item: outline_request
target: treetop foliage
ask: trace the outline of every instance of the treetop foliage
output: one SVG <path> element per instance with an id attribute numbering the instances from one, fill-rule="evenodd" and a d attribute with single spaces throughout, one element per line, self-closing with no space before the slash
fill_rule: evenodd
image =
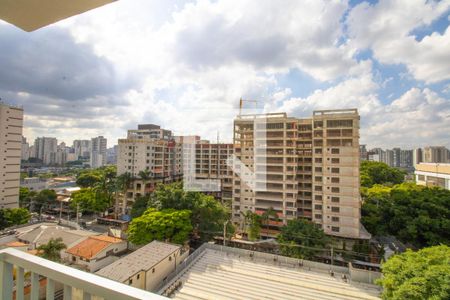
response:
<path id="1" fill-rule="evenodd" d="M 409 250 L 401 254 L 392 256 L 388 261 L 382 264 L 383 277 L 376 282 L 383 287 L 382 299 L 391 299 L 395 300 L 408 299 L 432 299 L 436 300 L 441 299 L 450 299 L 450 247 L 443 245 L 423 249 L 416 252 Z"/>
<path id="2" fill-rule="evenodd" d="M 390 187 L 379 185 L 375 185 L 365 191 L 363 195 L 364 200 L 362 208 L 362 216 L 361 220 L 364 226 L 374 235 L 393 235 L 403 242 L 418 248 L 442 244 L 450 245 L 450 191 L 436 187 L 430 187 L 420 186 L 413 183 L 404 183 Z"/>
<path id="3" fill-rule="evenodd" d="M 183 210 L 167 209 L 159 211 L 153 208 L 148 208 L 142 216 L 133 219 L 128 228 L 128 240 L 137 245 L 143 245 L 155 240 L 171 242 L 178 244 L 182 244 L 187 241 L 192 230 L 191 220 L 190 222 L 191 212 L 188 210 Z"/>
<path id="4" fill-rule="evenodd" d="M 360 166 L 361 186 L 364 187 L 370 187 L 376 184 L 392 185 L 404 182 L 405 172 L 400 170 L 396 168 L 389 167 L 387 164 L 380 162 L 366 161 L 362 161 Z"/>

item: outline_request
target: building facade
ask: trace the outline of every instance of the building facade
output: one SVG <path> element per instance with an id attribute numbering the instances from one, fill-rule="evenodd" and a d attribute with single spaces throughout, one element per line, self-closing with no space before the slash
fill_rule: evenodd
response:
<path id="1" fill-rule="evenodd" d="M 91 147 L 91 140 L 74 140 L 73 143 L 73 147 L 75 155 L 77 160 L 82 158 L 86 158 L 85 159 L 90 157 Z"/>
<path id="2" fill-rule="evenodd" d="M 326 234 L 357 239 L 370 237 L 360 224 L 360 195 L 359 162 L 360 158 L 359 135 L 359 115 L 356 109 L 346 110 L 315 111 L 311 118 L 300 119 L 288 117 L 285 113 L 258 115 L 238 116 L 234 121 L 234 153 L 241 162 L 240 166 L 234 166 L 235 170 L 240 168 L 255 173 L 254 189 L 235 173 L 233 184 L 232 213 L 233 222 L 242 226 L 244 221 L 243 213 L 249 210 L 261 215 L 271 207 L 278 213 L 278 220 L 270 222 L 269 236 L 275 235 L 281 225 L 286 224 L 288 220 L 303 217 L 321 225 Z M 254 120 L 263 118 L 263 122 Z"/>
<path id="3" fill-rule="evenodd" d="M 442 146 L 432 146 L 428 147 L 423 148 L 423 156 L 424 160 L 422 160 L 426 163 L 445 163 L 449 162 L 449 151 L 446 147 Z"/>
<path id="4" fill-rule="evenodd" d="M 416 183 L 420 185 L 431 186 L 438 186 L 450 190 L 450 164 L 446 163 L 421 163 L 416 166 L 415 175 Z"/>
<path id="5" fill-rule="evenodd" d="M 93 138 L 91 140 L 90 163 L 91 168 L 98 168 L 106 165 L 106 161 L 107 139 L 102 136 L 97 136 L 99 137 Z"/>
<path id="6" fill-rule="evenodd" d="M 34 145 L 35 151 L 35 157 L 41 160 L 44 165 L 50 165 L 55 164 L 56 159 L 57 145 L 57 139 L 52 137 L 40 137 L 35 139 Z"/>
<path id="7" fill-rule="evenodd" d="M 11 106 L 1 103 L 0 104 L 0 144 L 2 145 L 0 153 L 0 209 L 5 208 L 13 208 L 18 207 L 19 201 L 20 169 L 20 165 L 22 150 L 23 109 L 18 107 Z"/>

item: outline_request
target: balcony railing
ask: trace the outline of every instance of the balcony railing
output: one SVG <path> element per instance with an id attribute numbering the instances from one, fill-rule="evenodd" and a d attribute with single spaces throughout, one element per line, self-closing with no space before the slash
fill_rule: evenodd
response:
<path id="1" fill-rule="evenodd" d="M 55 283 L 58 282 L 64 284 L 64 300 L 76 299 L 72 294 L 72 288 L 82 291 L 82 299 L 91 299 L 91 296 L 95 296 L 110 300 L 133 299 L 139 299 L 162 300 L 168 298 L 143 290 L 139 289 L 92 274 L 41 258 L 19 250 L 11 248 L 8 248 L 0 251 L 0 299 L 5 300 L 12 300 L 15 290 L 15 299 L 19 300 L 24 299 L 24 276 L 25 272 L 30 272 L 31 289 L 29 300 L 39 300 L 40 277 L 46 277 L 46 299 L 51 300 L 55 299 Z M 12 279 L 14 273 L 16 280 Z"/>

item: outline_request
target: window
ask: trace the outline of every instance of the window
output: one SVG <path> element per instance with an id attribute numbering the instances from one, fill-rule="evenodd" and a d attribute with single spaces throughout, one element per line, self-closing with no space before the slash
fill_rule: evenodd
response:
<path id="1" fill-rule="evenodd" d="M 173 257 L 169 256 L 169 261 L 172 261 L 172 258 Z"/>
<path id="2" fill-rule="evenodd" d="M 316 204 L 315 207 L 315 209 L 320 210 L 322 210 L 322 205 Z"/>
<path id="3" fill-rule="evenodd" d="M 315 191 L 322 191 L 322 186 L 315 186 Z"/>
<path id="4" fill-rule="evenodd" d="M 340 211 L 340 208 L 338 207 L 331 207 L 331 211 L 337 213 L 341 212 Z"/>
<path id="5" fill-rule="evenodd" d="M 327 120 L 327 127 L 329 128 L 346 127 L 352 127 L 353 125 L 353 120 Z"/>
<path id="6" fill-rule="evenodd" d="M 320 200 L 321 202 L 322 198 L 322 195 L 315 195 L 315 200 Z"/>
<path id="7" fill-rule="evenodd" d="M 155 273 L 155 268 L 153 268 L 152 271 L 152 273 Z"/>
<path id="8" fill-rule="evenodd" d="M 335 193 L 339 193 L 340 192 L 340 188 L 338 187 L 332 187 L 331 190 L 331 192 Z"/>
<path id="9" fill-rule="evenodd" d="M 131 279 L 129 279 L 129 284 L 130 286 L 133 282 L 133 280 Z"/>
<path id="10" fill-rule="evenodd" d="M 318 182 L 322 182 L 322 176 L 315 176 L 315 181 Z"/>
<path id="11" fill-rule="evenodd" d="M 322 215 L 320 214 L 315 214 L 315 218 L 318 219 L 322 219 Z"/>
<path id="12" fill-rule="evenodd" d="M 321 173 L 322 171 L 322 167 L 315 167 L 315 172 Z"/>
<path id="13" fill-rule="evenodd" d="M 332 148 L 331 151 L 332 154 L 339 154 L 340 152 L 339 148 Z"/>
<path id="14" fill-rule="evenodd" d="M 338 174 L 339 174 L 340 170 L 339 168 L 331 168 L 331 173 Z"/>
<path id="15" fill-rule="evenodd" d="M 339 183 L 340 182 L 340 178 L 338 177 L 332 177 L 331 180 L 332 183 Z"/>
<path id="16" fill-rule="evenodd" d="M 339 217 L 333 216 L 332 217 L 332 222 L 339 222 Z"/>
<path id="17" fill-rule="evenodd" d="M 418 180 L 423 181 L 425 181 L 425 176 L 423 175 L 418 175 Z"/>
<path id="18" fill-rule="evenodd" d="M 332 226 L 331 229 L 333 232 L 339 232 L 340 230 L 340 228 L 335 226 Z"/>
<path id="19" fill-rule="evenodd" d="M 316 148 L 315 151 L 316 154 L 322 154 L 322 149 L 320 148 Z"/>
<path id="20" fill-rule="evenodd" d="M 336 164 L 340 162 L 339 158 L 332 158 L 331 161 L 332 163 Z"/>
<path id="21" fill-rule="evenodd" d="M 140 278 L 140 274 L 138 274 L 137 277 L 138 281 Z"/>
<path id="22" fill-rule="evenodd" d="M 331 201 L 334 203 L 339 203 L 340 201 L 339 197 L 331 197 Z"/>

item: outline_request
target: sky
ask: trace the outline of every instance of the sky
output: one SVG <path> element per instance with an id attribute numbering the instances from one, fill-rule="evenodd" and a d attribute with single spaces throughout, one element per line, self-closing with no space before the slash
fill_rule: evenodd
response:
<path id="1" fill-rule="evenodd" d="M 70 144 L 75 139 L 86 139 L 100 135 L 108 137 L 108 147 L 117 144 L 117 138 L 126 137 L 126 130 L 135 128 L 139 123 L 153 123 L 172 130 L 177 135 L 199 135 L 206 139 L 230 142 L 232 135 L 232 120 L 239 112 L 239 98 L 258 101 L 244 103 L 244 113 L 286 112 L 291 117 L 309 117 L 314 110 L 327 109 L 357 108 L 361 117 L 360 142 L 370 147 L 411 148 L 429 145 L 450 145 L 450 0 L 381 0 L 377 1 L 301 0 L 201 0 L 195 1 L 163 0 L 120 0 L 113 3 L 29 33 L 0 20 L 0 97 L 4 102 L 23 106 L 25 113 L 24 134 L 30 142 L 39 136 L 51 136 Z"/>

